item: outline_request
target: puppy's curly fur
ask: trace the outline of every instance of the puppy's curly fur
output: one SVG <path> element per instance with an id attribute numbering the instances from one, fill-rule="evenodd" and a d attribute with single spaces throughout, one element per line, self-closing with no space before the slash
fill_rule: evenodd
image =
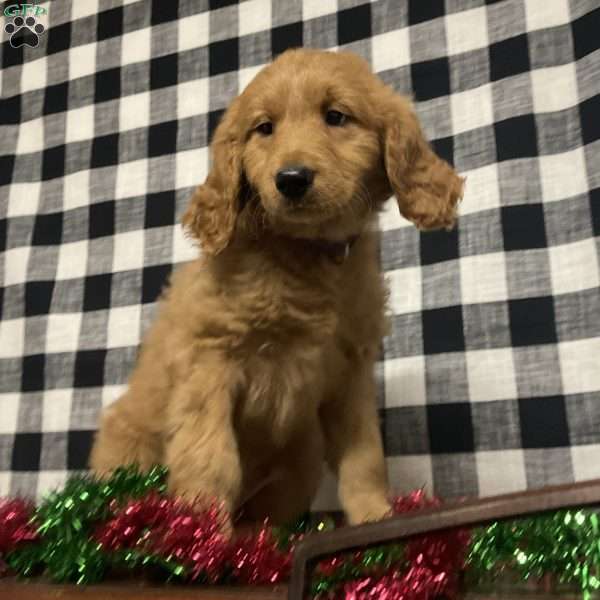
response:
<path id="1" fill-rule="evenodd" d="M 242 508 L 245 518 L 288 521 L 308 508 L 318 486 L 325 459 L 339 479 L 339 499 L 351 524 L 381 518 L 389 511 L 385 466 L 375 401 L 374 364 L 385 329 L 385 291 L 378 265 L 378 248 L 373 226 L 377 212 L 388 197 L 395 194 L 401 213 L 422 229 L 452 227 L 464 182 L 447 163 L 436 156 L 424 139 L 410 101 L 396 93 L 370 72 L 367 62 L 352 54 L 299 49 L 286 52 L 261 71 L 224 114 L 212 141 L 212 166 L 205 183 L 197 188 L 183 218 L 184 227 L 201 243 L 202 257 L 176 271 L 161 301 L 158 317 L 146 336 L 126 393 L 105 411 L 91 457 L 91 467 L 101 474 L 133 460 L 144 466 L 163 462 L 170 468 L 169 489 L 186 497 L 218 498 L 232 514 Z M 281 167 L 302 164 L 315 172 L 314 181 L 301 200 L 292 202 L 278 191 L 274 177 Z M 328 248 L 356 239 L 345 261 L 333 260 Z M 329 124 L 328 110 L 347 115 L 340 123 Z"/>

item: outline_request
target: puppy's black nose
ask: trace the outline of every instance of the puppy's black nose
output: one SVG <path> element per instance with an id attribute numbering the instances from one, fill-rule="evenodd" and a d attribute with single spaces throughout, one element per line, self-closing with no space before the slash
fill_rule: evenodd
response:
<path id="1" fill-rule="evenodd" d="M 304 194 L 313 181 L 315 172 L 303 166 L 294 165 L 290 165 L 278 171 L 276 175 L 276 187 L 285 196 L 292 199 L 298 199 Z"/>

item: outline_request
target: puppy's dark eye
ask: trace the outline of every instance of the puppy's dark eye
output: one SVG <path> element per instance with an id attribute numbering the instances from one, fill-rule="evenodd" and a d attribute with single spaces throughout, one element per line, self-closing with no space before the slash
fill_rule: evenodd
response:
<path id="1" fill-rule="evenodd" d="M 272 123 L 267 121 L 260 124 L 256 127 L 256 130 L 261 134 L 265 136 L 270 136 L 273 132 L 273 125 Z"/>
<path id="2" fill-rule="evenodd" d="M 347 116 L 339 111 L 335 110 L 328 110 L 325 116 L 325 120 L 328 125 L 335 126 L 340 126 L 344 125 L 347 119 Z"/>

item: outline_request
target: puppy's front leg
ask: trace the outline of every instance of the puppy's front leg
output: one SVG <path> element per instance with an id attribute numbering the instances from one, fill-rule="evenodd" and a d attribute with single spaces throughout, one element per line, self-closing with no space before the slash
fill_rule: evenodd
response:
<path id="1" fill-rule="evenodd" d="M 364 364 L 357 367 L 349 378 L 346 393 L 338 396 L 321 408 L 322 425 L 326 438 L 328 463 L 338 478 L 338 490 L 340 501 L 350 524 L 354 524 L 381 519 L 390 514 L 389 493 L 385 463 L 376 407 L 375 383 L 371 365 Z"/>
<path id="2" fill-rule="evenodd" d="M 166 448 L 166 463 L 169 468 L 168 488 L 171 492 L 191 500 L 199 497 L 207 502 L 215 501 L 223 505 L 224 509 L 229 512 L 233 511 L 239 498 L 242 479 L 240 458 L 232 420 L 234 391 L 237 385 L 237 372 L 222 356 L 202 356 L 201 364 L 195 367 L 188 379 L 177 387 L 169 407 L 168 422 L 169 439 Z"/>

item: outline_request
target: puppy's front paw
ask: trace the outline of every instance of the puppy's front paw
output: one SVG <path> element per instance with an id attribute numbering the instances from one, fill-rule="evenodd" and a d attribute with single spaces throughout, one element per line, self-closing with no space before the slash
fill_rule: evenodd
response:
<path id="1" fill-rule="evenodd" d="M 363 523 L 381 520 L 389 517 L 393 515 L 392 507 L 386 498 L 373 498 L 363 497 L 352 504 L 354 505 L 348 508 L 347 513 L 347 517 L 349 525 L 355 525 Z"/>
<path id="2" fill-rule="evenodd" d="M 234 529 L 231 513 L 230 504 L 227 502 L 214 496 L 210 497 L 206 495 L 198 493 L 197 489 L 192 488 L 180 485 L 175 485 L 169 481 L 168 488 L 169 493 L 191 505 L 198 511 L 209 510 L 214 508 L 218 508 L 218 516 L 221 533 L 228 538 L 233 537 Z"/>

